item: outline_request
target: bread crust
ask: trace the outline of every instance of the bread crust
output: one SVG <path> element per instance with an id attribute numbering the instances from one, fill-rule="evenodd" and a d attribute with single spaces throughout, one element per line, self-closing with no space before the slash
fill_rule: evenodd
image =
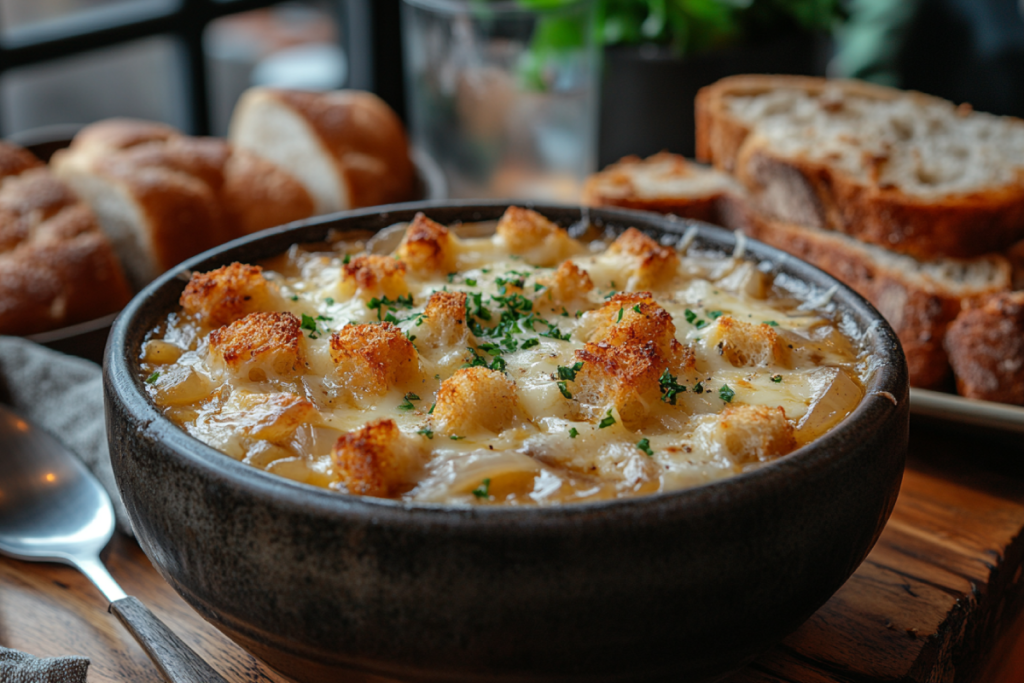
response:
<path id="1" fill-rule="evenodd" d="M 43 166 L 42 162 L 27 150 L 17 145 L 0 140 L 0 180 L 8 176 L 18 175 L 27 170 Z"/>
<path id="2" fill-rule="evenodd" d="M 883 264 L 873 257 L 868 247 L 842 235 L 766 219 L 734 201 L 726 214 L 726 225 L 805 260 L 832 275 L 862 295 L 877 308 L 893 327 L 906 352 L 911 384 L 918 387 L 933 388 L 942 386 L 949 374 L 949 364 L 943 341 L 948 326 L 971 299 L 1009 288 L 1011 277 L 1010 264 L 1002 256 L 990 255 L 994 275 L 990 287 L 976 290 L 964 295 L 913 280 L 899 268 Z"/>
<path id="3" fill-rule="evenodd" d="M 879 100 L 908 98 L 930 106 L 944 101 L 917 92 L 907 92 L 856 81 L 837 81 L 807 77 L 743 75 L 726 78 L 702 89 L 696 98 L 697 157 L 731 173 L 748 188 L 767 213 L 783 220 L 839 231 L 881 246 L 924 259 L 944 256 L 968 258 L 1004 249 L 1024 236 L 1024 174 L 1017 173 L 1017 181 L 972 192 L 955 192 L 929 197 L 913 196 L 896 188 L 858 179 L 828 164 L 801 158 L 784 158 L 773 151 L 771 144 L 726 109 L 725 98 L 738 95 L 755 95 L 781 88 L 802 90 L 815 95 L 825 87 L 840 88 L 846 95 Z"/>
<path id="4" fill-rule="evenodd" d="M 1024 292 L 1003 292 L 971 303 L 963 309 L 950 326 L 945 341 L 955 376 L 959 393 L 965 397 L 1024 406 Z"/>

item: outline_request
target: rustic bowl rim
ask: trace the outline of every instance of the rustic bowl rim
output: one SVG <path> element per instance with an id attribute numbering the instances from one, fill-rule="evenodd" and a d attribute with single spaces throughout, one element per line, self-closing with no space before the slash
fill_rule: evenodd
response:
<path id="1" fill-rule="evenodd" d="M 863 431 L 899 418 L 901 404 L 908 401 L 908 382 L 905 356 L 893 329 L 869 302 L 839 281 L 802 260 L 747 237 L 746 253 L 773 264 L 773 273 L 786 272 L 822 291 L 836 288 L 831 301 L 858 323 L 866 344 L 879 359 L 866 387 L 864 399 L 848 416 L 825 435 L 772 462 L 729 477 L 688 488 L 626 498 L 548 506 L 470 506 L 389 500 L 339 493 L 262 471 L 224 454 L 194 438 L 163 415 L 148 396 L 141 378 L 133 369 L 135 349 L 126 344 L 134 325 L 156 319 L 147 309 L 152 298 L 166 287 L 183 286 L 187 274 L 196 268 L 212 268 L 234 261 L 230 254 L 257 243 L 312 227 L 407 213 L 411 217 L 416 211 L 449 210 L 496 212 L 512 204 L 540 211 L 575 211 L 606 223 L 630 225 L 637 221 L 664 234 L 682 235 L 689 226 L 697 227 L 697 240 L 728 254 L 737 244 L 733 232 L 704 222 L 640 211 L 512 200 L 447 200 L 410 202 L 315 217 L 244 237 L 199 254 L 157 278 L 134 297 L 114 323 L 104 356 L 105 390 L 114 394 L 150 439 L 161 443 L 187 467 L 202 470 L 207 478 L 229 484 L 288 509 L 342 518 L 370 516 L 379 523 L 430 527 L 472 524 L 478 531 L 508 534 L 530 534 L 531 529 L 628 520 L 637 523 L 655 523 L 662 515 L 706 508 L 717 503 L 739 502 L 786 485 L 788 479 L 827 467 L 834 458 L 866 456 Z"/>

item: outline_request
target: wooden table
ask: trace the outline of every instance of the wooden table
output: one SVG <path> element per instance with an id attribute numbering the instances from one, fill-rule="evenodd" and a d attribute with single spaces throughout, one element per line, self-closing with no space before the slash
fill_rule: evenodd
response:
<path id="1" fill-rule="evenodd" d="M 898 503 L 880 541 L 853 577 L 802 628 L 729 680 L 733 683 L 872 683 L 878 681 L 980 681 L 1006 683 L 1024 680 L 1024 438 L 996 439 L 944 431 L 937 425 L 916 421 L 912 424 L 911 455 Z M 2 558 L 0 562 L 0 643 L 40 656 L 82 654 L 92 658 L 89 679 L 92 683 L 160 681 L 144 653 L 108 613 L 98 592 L 78 572 L 64 566 L 30 564 Z M 138 597 L 229 680 L 253 682 L 286 680 L 234 645 L 192 611 L 160 578 L 133 540 L 118 536 L 107 549 L 106 562 L 128 593 Z"/>

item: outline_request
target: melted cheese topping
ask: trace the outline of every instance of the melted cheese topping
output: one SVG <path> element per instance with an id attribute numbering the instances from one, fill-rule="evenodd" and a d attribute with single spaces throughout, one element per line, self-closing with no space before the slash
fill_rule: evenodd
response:
<path id="1" fill-rule="evenodd" d="M 544 236 L 511 230 L 480 238 L 480 225 L 429 234 L 426 252 L 409 234 L 394 252 L 369 257 L 362 242 L 297 247 L 255 269 L 196 275 L 182 299 L 184 306 L 151 334 L 143 350 L 144 379 L 155 404 L 191 435 L 232 457 L 275 474 L 337 491 L 447 504 L 555 504 L 651 493 L 697 485 L 761 465 L 821 435 L 847 416 L 861 400 L 868 363 L 832 318 L 803 306 L 752 261 L 661 246 L 633 230 L 620 238 L 573 239 L 550 223 Z M 405 225 L 370 241 L 371 250 L 389 252 Z"/>

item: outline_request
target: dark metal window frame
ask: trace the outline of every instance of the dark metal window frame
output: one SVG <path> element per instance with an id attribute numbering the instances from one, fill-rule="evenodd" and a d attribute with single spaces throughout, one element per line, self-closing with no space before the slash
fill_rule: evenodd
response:
<path id="1" fill-rule="evenodd" d="M 0 76 L 11 69 L 37 64 L 155 36 L 166 36 L 176 40 L 183 49 L 189 100 L 189 121 L 192 134 L 209 134 L 209 109 L 208 82 L 203 43 L 204 32 L 211 22 L 220 17 L 281 4 L 287 0 L 232 0 L 225 2 L 210 0 L 178 0 L 176 4 L 160 10 L 134 8 L 131 4 L 110 9 L 108 22 L 75 21 L 73 16 L 67 20 L 55 20 L 0 35 Z M 331 6 L 336 6 L 339 27 L 343 27 L 343 2 L 337 1 Z"/>

